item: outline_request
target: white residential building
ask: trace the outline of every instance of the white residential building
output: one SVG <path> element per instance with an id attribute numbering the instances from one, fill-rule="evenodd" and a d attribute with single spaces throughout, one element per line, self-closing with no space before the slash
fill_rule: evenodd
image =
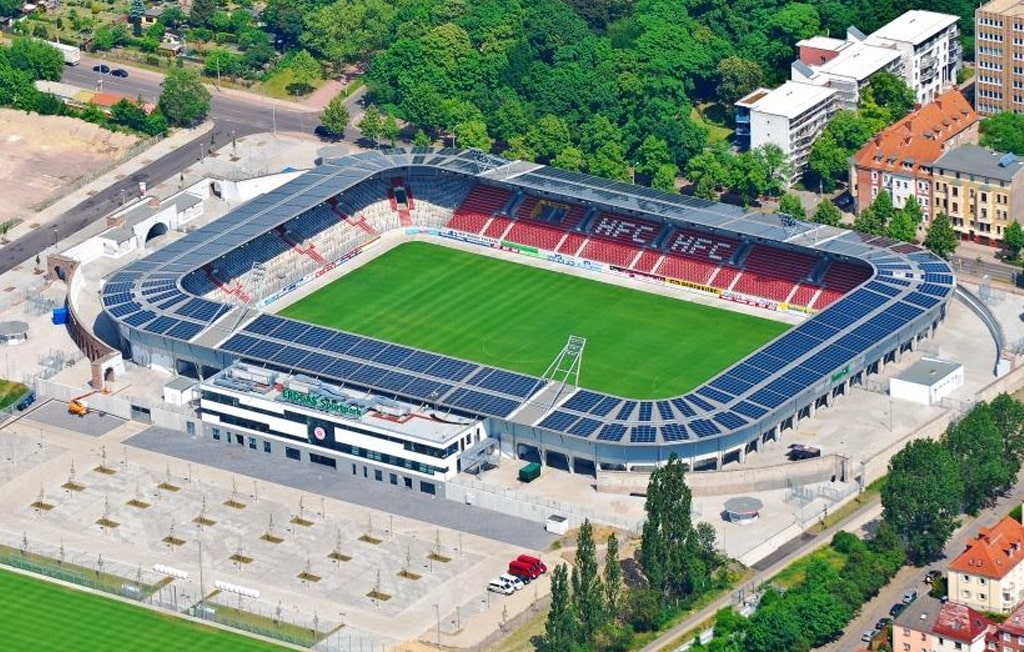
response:
<path id="1" fill-rule="evenodd" d="M 837 92 L 837 100 L 840 109 L 851 110 L 857 107 L 862 91 L 874 73 L 884 70 L 903 77 L 903 59 L 899 51 L 891 47 L 865 44 L 863 34 L 851 28 L 845 41 L 823 37 L 816 37 L 798 42 L 800 58 L 791 65 L 791 80 L 834 88 Z"/>
<path id="2" fill-rule="evenodd" d="M 918 104 L 926 104 L 948 89 L 956 85 L 957 74 L 962 65 L 962 48 L 959 41 L 960 33 L 957 16 L 922 10 L 913 10 L 907 12 L 871 34 L 867 42 L 871 44 L 894 47 L 900 51 L 904 62 L 903 70 L 904 78 L 909 87 L 915 91 Z"/>
<path id="3" fill-rule="evenodd" d="M 815 139 L 826 127 L 831 117 L 838 109 L 835 89 L 817 85 L 790 81 L 773 90 L 761 88 L 749 94 L 735 104 L 736 110 L 737 135 L 743 148 L 755 148 L 765 144 L 774 144 L 779 146 L 793 166 L 793 176 L 791 181 L 795 181 L 804 171 L 811 148 Z"/>

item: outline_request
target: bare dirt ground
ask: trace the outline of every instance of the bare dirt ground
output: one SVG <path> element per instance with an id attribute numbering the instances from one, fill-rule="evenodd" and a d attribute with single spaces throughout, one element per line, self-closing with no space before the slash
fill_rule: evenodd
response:
<path id="1" fill-rule="evenodd" d="M 5 198 L 0 204 L 0 222 L 15 218 L 31 221 L 32 207 L 58 191 L 65 191 L 78 180 L 106 167 L 120 158 L 139 139 L 135 136 L 111 132 L 90 123 L 64 116 L 41 116 L 8 109 L 0 109 L 0 147 L 3 151 L 0 161 L 0 197 Z"/>

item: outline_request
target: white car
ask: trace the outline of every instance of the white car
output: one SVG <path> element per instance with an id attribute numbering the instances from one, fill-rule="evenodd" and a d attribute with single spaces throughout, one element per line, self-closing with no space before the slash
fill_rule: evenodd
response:
<path id="1" fill-rule="evenodd" d="M 871 630 L 863 633 L 860 640 L 866 643 L 870 643 L 874 638 L 877 632 L 875 630 Z"/>
<path id="2" fill-rule="evenodd" d="M 515 592 L 515 590 L 512 585 L 499 579 L 495 579 L 490 581 L 487 587 L 489 591 L 506 595 L 510 595 Z"/>
<path id="3" fill-rule="evenodd" d="M 506 582 L 507 583 L 511 584 L 514 590 L 517 591 L 524 589 L 525 585 L 520 578 L 512 575 L 506 574 L 502 574 L 498 579 Z"/>

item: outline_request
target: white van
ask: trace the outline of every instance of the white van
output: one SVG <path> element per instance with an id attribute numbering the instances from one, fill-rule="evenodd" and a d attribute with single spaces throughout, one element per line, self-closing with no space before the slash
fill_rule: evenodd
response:
<path id="1" fill-rule="evenodd" d="M 511 585 L 515 591 L 522 590 L 525 586 L 521 579 L 515 576 L 507 574 L 502 574 L 498 579 L 503 581 Z"/>
<path id="2" fill-rule="evenodd" d="M 515 590 L 512 585 L 500 579 L 495 579 L 490 581 L 487 587 L 489 591 L 506 595 L 512 594 Z"/>

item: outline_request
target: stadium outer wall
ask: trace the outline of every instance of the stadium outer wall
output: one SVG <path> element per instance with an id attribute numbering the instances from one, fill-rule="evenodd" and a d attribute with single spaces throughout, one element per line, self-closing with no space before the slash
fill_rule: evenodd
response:
<path id="1" fill-rule="evenodd" d="M 915 348 L 918 341 L 931 335 L 944 316 L 950 294 L 897 329 L 876 340 L 835 373 L 796 393 L 763 417 L 714 437 L 650 445 L 627 442 L 603 442 L 593 438 L 575 437 L 508 418 L 485 417 L 489 431 L 504 452 L 521 457 L 538 459 L 549 465 L 586 473 L 602 470 L 649 470 L 676 453 L 694 469 L 714 469 L 733 461 L 742 461 L 747 453 L 758 450 L 764 442 L 779 439 L 781 433 L 849 391 L 852 386 L 862 382 L 866 374 L 880 372 L 884 365 L 897 360 L 905 352 Z M 106 299 L 103 308 L 118 325 L 122 336 L 122 349 L 138 364 L 176 369 L 191 365 L 204 370 L 223 368 L 241 356 L 222 350 L 217 342 L 201 335 L 184 340 L 148 332 L 113 314 Z M 159 261 L 143 260 L 114 275 L 110 282 L 138 283 L 130 291 L 136 300 L 145 301 L 137 290 L 151 272 L 164 272 Z M 825 238 L 817 249 L 823 249 L 844 238 L 845 247 L 867 254 L 908 260 L 907 256 L 888 248 L 890 244 L 871 245 L 854 240 L 855 234 L 839 232 L 830 240 Z M 756 220 L 733 219 L 733 232 L 744 237 L 755 237 L 744 229 L 758 227 L 758 240 L 781 243 L 790 234 L 784 221 L 771 233 L 765 234 L 765 215 Z M 386 159 L 380 169 L 368 173 L 357 183 L 394 174 L 411 174 L 423 167 Z M 272 192 L 265 203 L 295 199 L 308 189 L 293 189 L 290 184 Z M 294 208 L 275 215 L 273 225 L 263 212 L 262 217 L 272 229 L 302 212 Z M 437 227 L 426 230 L 432 235 L 468 241 L 466 234 Z M 198 251 L 209 226 L 179 241 L 179 250 L 192 238 Z M 402 156 L 402 151 L 395 154 L 366 154 L 366 158 L 350 157 L 349 161 Z M 320 188 L 320 202 L 346 189 Z M 470 176 L 461 169 L 455 172 L 477 183 L 492 167 Z M 181 264 L 175 264 L 179 279 L 199 265 L 183 270 Z M 577 265 L 576 261 L 567 261 L 560 255 L 547 259 Z M 242 357 L 275 368 L 271 361 Z M 229 314 L 221 322 L 240 320 L 235 314 Z M 572 195 L 562 195 L 566 201 L 583 201 Z M 502 179 L 505 184 L 516 187 L 517 180 Z M 451 212 L 457 203 L 440 207 Z M 476 237 L 476 244 L 494 246 Z M 692 216 L 688 226 L 700 225 Z M 630 187 L 619 189 L 626 198 Z M 601 271 L 601 265 L 591 265 L 593 271 Z M 459 158 L 463 154 L 456 152 L 449 155 Z"/>

